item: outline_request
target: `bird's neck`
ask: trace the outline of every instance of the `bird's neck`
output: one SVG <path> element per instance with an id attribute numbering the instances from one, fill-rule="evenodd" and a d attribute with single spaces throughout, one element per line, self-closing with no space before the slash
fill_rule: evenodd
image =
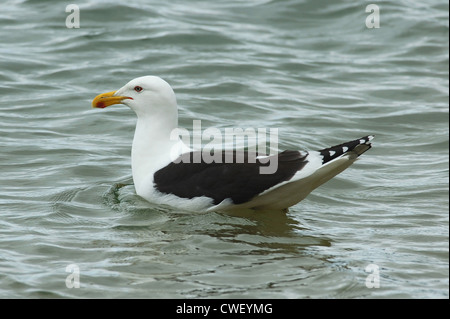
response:
<path id="1" fill-rule="evenodd" d="M 173 159 L 174 153 L 179 142 L 178 138 L 174 138 L 174 134 L 170 135 L 177 126 L 177 117 L 175 113 L 175 116 L 167 118 L 149 117 L 138 117 L 132 148 L 132 171 L 134 184 L 139 195 L 141 189 L 145 189 L 145 184 L 153 183 L 153 174 L 158 170 L 166 165 Z"/>

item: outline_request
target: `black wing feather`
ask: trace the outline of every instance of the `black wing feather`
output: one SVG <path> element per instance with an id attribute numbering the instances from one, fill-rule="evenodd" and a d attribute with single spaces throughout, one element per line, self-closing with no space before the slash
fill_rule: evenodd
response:
<path id="1" fill-rule="evenodd" d="M 344 154 L 351 151 L 356 151 L 360 145 L 364 145 L 364 148 L 358 150 L 357 155 L 360 155 L 366 151 L 371 148 L 370 140 L 374 137 L 372 135 L 368 135 L 359 139 L 354 140 L 344 143 L 327 148 L 323 149 L 319 151 L 323 158 L 323 164 L 335 159 Z"/>

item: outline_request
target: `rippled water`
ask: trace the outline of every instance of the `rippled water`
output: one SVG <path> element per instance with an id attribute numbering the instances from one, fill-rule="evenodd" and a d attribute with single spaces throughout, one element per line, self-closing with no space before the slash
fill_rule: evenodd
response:
<path id="1" fill-rule="evenodd" d="M 79 1 L 80 28 L 66 28 L 66 4 L 59 1 L 16 1 L 0 4 L 0 205 L 0 298 L 84 297 L 177 298 L 211 297 L 216 298 L 449 298 L 448 214 L 449 204 L 448 55 L 448 4 L 441 1 L 380 1 L 380 29 L 367 29 L 365 7 L 371 2 L 349 1 L 141 1 Z M 190 129 L 193 119 L 201 119 L 204 126 L 278 128 L 280 149 L 319 149 L 368 134 L 375 134 L 374 147 L 344 173 L 318 189 L 287 213 L 191 214 L 152 205 L 135 196 L 130 167 L 130 150 L 135 121 L 134 113 L 122 105 L 94 111 L 89 104 L 96 94 L 117 89 L 134 77 L 151 74 L 163 77 L 174 87 L 180 107 L 180 125 Z M 67 266 L 75 263 L 79 270 L 80 288 L 66 287 Z M 368 288 L 366 267 L 374 263 L 378 268 L 380 288 Z"/>

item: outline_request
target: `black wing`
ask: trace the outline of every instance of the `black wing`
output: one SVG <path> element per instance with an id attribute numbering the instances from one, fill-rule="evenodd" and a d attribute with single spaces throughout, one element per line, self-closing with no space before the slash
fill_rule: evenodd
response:
<path id="1" fill-rule="evenodd" d="M 222 154 L 222 163 L 216 162 L 208 163 L 204 161 L 200 151 L 183 154 L 178 159 L 159 170 L 154 175 L 154 181 L 156 189 L 163 193 L 170 194 L 189 199 L 196 197 L 205 196 L 212 198 L 215 206 L 226 199 L 231 199 L 235 205 L 247 202 L 257 195 L 274 186 L 284 181 L 290 180 L 296 172 L 300 170 L 306 165 L 308 153 L 301 153 L 297 151 L 286 151 L 268 158 L 259 160 L 253 155 L 246 152 L 226 151 Z M 270 166 L 270 160 L 277 160 L 277 170 L 272 174 L 261 174 L 260 167 Z M 231 163 L 230 158 L 234 159 Z"/>

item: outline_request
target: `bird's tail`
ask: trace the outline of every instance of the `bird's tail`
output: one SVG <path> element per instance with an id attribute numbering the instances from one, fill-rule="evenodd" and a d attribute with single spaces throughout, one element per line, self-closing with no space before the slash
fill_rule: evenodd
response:
<path id="1" fill-rule="evenodd" d="M 352 155 L 356 158 L 371 148 L 371 144 L 370 142 L 374 137 L 373 135 L 369 135 L 358 139 L 327 148 L 317 151 L 323 156 L 322 165 L 323 165 L 335 159 L 347 154 Z"/>

